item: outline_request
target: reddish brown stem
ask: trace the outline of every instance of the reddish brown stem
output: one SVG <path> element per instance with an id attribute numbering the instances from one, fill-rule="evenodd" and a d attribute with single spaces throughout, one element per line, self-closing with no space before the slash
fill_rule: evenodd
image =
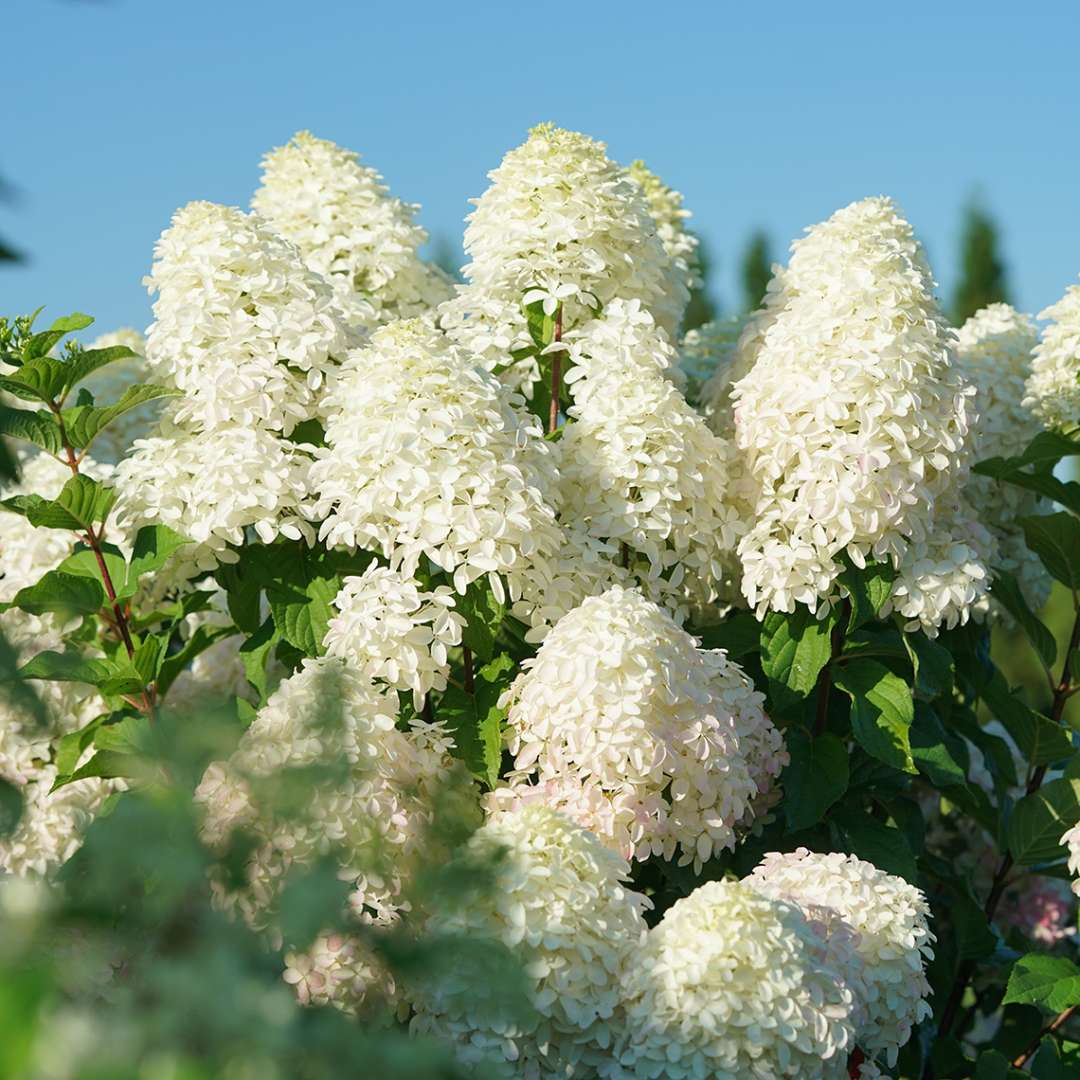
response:
<path id="1" fill-rule="evenodd" d="M 1056 1032 L 1074 1015 L 1080 1006 L 1074 1005 L 1063 1011 L 1052 1021 L 1042 1029 L 1017 1057 L 1013 1060 L 1012 1065 L 1016 1068 L 1023 1068 L 1038 1048 L 1043 1038 Z"/>

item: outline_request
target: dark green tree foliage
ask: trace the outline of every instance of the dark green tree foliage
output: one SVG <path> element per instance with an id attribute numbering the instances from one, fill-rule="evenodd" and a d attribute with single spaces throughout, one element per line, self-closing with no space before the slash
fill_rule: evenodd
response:
<path id="1" fill-rule="evenodd" d="M 752 234 L 743 254 L 740 264 L 740 274 L 743 293 L 743 306 L 746 311 L 751 311 L 760 306 L 772 275 L 772 259 L 768 235 L 764 230 L 758 229 Z"/>
<path id="2" fill-rule="evenodd" d="M 999 251 L 999 236 L 996 222 L 983 208 L 978 201 L 973 199 L 966 205 L 960 243 L 960 277 L 954 294 L 952 315 L 955 326 L 960 326 L 975 312 L 992 303 L 1009 301 L 1009 294 L 1007 269 Z"/>
<path id="3" fill-rule="evenodd" d="M 720 306 L 714 299 L 711 289 L 711 275 L 714 265 L 704 238 L 700 237 L 696 255 L 699 284 L 692 289 L 683 322 L 683 332 L 695 329 L 717 318 L 720 313 Z"/>

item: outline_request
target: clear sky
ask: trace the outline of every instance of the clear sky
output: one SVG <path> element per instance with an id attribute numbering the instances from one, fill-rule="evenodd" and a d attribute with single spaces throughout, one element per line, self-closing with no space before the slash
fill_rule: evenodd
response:
<path id="1" fill-rule="evenodd" d="M 423 204 L 421 220 L 433 235 L 459 245 L 466 200 L 484 190 L 486 172 L 541 119 L 601 137 L 623 163 L 640 157 L 681 192 L 719 262 L 716 289 L 729 308 L 737 300 L 734 264 L 751 228 L 767 227 L 778 258 L 802 229 L 856 198 L 885 192 L 895 198 L 921 233 L 945 294 L 952 288 L 960 207 L 976 186 L 1001 225 L 1017 303 L 1032 311 L 1053 302 L 1080 273 L 1080 2 L 792 3 L 593 3 L 559 4 L 313 0 L 4 0 L 4 62 L 0 71 L 0 173 L 17 192 L 17 201 L 0 204 L 0 236 L 29 253 L 29 266 L 0 269 L 0 313 L 48 305 L 48 315 L 78 309 L 97 315 L 100 329 L 149 323 L 149 300 L 141 284 L 156 239 L 175 208 L 195 198 L 246 206 L 259 178 L 259 156 L 303 127 L 359 151 L 401 198 Z"/>

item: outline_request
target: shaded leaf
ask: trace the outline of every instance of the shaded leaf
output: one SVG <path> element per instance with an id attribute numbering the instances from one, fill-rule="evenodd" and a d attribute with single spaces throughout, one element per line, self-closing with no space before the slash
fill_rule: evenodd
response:
<path id="1" fill-rule="evenodd" d="M 783 806 L 788 827 L 793 831 L 808 828 L 820 821 L 827 811 L 848 790 L 849 770 L 847 749 L 841 739 L 834 735 L 826 733 L 813 737 L 802 728 L 790 728 L 785 737 L 791 761 L 784 771 L 782 782 L 785 795 Z"/>
<path id="2" fill-rule="evenodd" d="M 911 773 L 917 771 L 911 754 L 910 729 L 915 714 L 910 690 L 905 682 L 877 661 L 870 659 L 858 659 L 838 667 L 834 675 L 835 685 L 849 695 L 852 701 L 851 722 L 854 736 L 868 753 L 895 768 Z"/>

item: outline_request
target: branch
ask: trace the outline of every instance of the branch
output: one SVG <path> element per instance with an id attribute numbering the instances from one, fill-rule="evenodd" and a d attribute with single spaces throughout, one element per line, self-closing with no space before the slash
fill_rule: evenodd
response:
<path id="1" fill-rule="evenodd" d="M 558 428 L 558 421 L 561 390 L 562 362 L 562 350 L 556 350 L 552 355 L 551 392 L 551 400 L 549 408 L 548 429 L 548 434 L 554 433 Z M 561 342 L 563 327 L 563 309 L 561 303 L 556 314 L 553 338 L 553 342 Z"/>
<path id="2" fill-rule="evenodd" d="M 1013 1061 L 1012 1065 L 1016 1068 L 1023 1068 L 1031 1056 L 1035 1053 L 1044 1037 L 1055 1033 L 1071 1018 L 1080 1006 L 1073 1005 L 1063 1011 L 1052 1021 L 1044 1027 L 1040 1031 L 1035 1037 Z"/>

